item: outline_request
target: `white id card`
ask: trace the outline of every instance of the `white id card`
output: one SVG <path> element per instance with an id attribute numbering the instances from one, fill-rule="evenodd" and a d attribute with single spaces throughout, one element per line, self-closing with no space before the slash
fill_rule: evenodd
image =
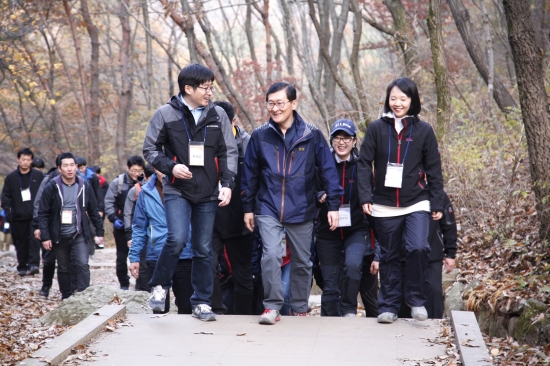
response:
<path id="1" fill-rule="evenodd" d="M 403 168 L 403 164 L 393 163 L 388 163 L 386 172 L 385 181 L 385 186 L 395 188 L 401 188 L 402 184 Z"/>
<path id="2" fill-rule="evenodd" d="M 30 201 L 31 199 L 31 193 L 29 188 L 25 189 L 22 189 L 21 192 L 22 200 L 23 202 Z"/>
<path id="3" fill-rule="evenodd" d="M 347 227 L 351 226 L 351 212 L 349 204 L 343 204 L 339 209 L 339 223 L 338 227 Z"/>
<path id="4" fill-rule="evenodd" d="M 190 141 L 189 144 L 189 165 L 192 166 L 204 166 L 204 143 L 202 142 Z"/>
<path id="5" fill-rule="evenodd" d="M 283 237 L 282 242 L 281 240 L 282 252 L 282 256 L 283 258 L 286 257 L 287 252 L 287 248 L 286 237 Z"/>
<path id="6" fill-rule="evenodd" d="M 62 224 L 72 224 L 72 216 L 73 218 L 72 211 L 70 210 L 63 210 L 62 213 Z"/>
<path id="7" fill-rule="evenodd" d="M 4 230 L 8 230 L 10 228 L 10 224 L 7 222 L 5 222 L 4 225 Z"/>

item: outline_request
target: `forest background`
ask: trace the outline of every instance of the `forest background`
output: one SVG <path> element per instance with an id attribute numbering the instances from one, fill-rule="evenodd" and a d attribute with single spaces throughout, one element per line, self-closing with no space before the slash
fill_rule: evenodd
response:
<path id="1" fill-rule="evenodd" d="M 109 181 L 124 170 L 128 156 L 140 153 L 147 125 L 155 110 L 178 92 L 177 76 L 182 67 L 194 61 L 213 69 L 217 91 L 213 99 L 230 101 L 236 108 L 239 124 L 250 132 L 268 120 L 264 93 L 272 82 L 283 80 L 294 83 L 299 92 L 299 113 L 327 134 L 333 122 L 340 118 L 351 118 L 360 126 L 359 142 L 371 121 L 381 116 L 386 86 L 397 77 L 410 76 L 418 85 L 422 102 L 422 119 L 433 125 L 439 142 L 446 188 L 451 198 L 459 224 L 458 281 L 480 285 L 463 297 L 469 310 L 487 309 L 502 316 L 523 299 L 533 298 L 550 305 L 550 253 L 547 240 L 550 228 L 550 126 L 548 106 L 550 31 L 549 0 L 73 0 L 0 0 L 0 176 L 4 176 L 16 167 L 15 154 L 19 148 L 28 146 L 51 167 L 58 153 L 68 150 L 87 159 L 89 165 L 99 165 Z M 550 324 L 550 311 L 546 308 L 541 312 Z"/>
<path id="2" fill-rule="evenodd" d="M 550 303 L 548 235 L 550 231 L 550 126 L 547 99 L 550 39 L 549 1 L 545 0 L 61 0 L 0 0 L 0 176 L 4 176 L 16 167 L 15 151 L 28 145 L 51 168 L 58 153 L 68 150 L 87 159 L 89 165 L 99 165 L 109 181 L 124 170 L 129 155 L 140 154 L 146 127 L 154 111 L 178 91 L 177 74 L 189 62 L 203 63 L 215 72 L 217 91 L 212 99 L 228 100 L 236 107 L 239 124 L 250 132 L 268 120 L 264 93 L 272 82 L 283 80 L 294 83 L 299 91 L 299 113 L 327 134 L 334 120 L 349 117 L 359 125 L 361 138 L 370 122 L 381 116 L 386 86 L 395 78 L 406 76 L 417 82 L 422 102 L 421 118 L 434 126 L 440 146 L 446 189 L 453 202 L 459 222 L 459 266 L 463 278 L 491 279 L 497 282 L 478 291 L 471 304 L 506 302 L 508 295 L 490 297 L 503 288 L 526 291 L 545 303 Z"/>

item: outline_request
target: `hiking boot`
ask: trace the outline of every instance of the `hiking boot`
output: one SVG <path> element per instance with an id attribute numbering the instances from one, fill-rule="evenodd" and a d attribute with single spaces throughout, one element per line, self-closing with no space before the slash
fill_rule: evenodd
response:
<path id="1" fill-rule="evenodd" d="M 99 250 L 104 249 L 104 244 L 94 244 L 96 250 Z"/>
<path id="2" fill-rule="evenodd" d="M 378 316 L 378 323 L 385 323 L 390 324 L 397 320 L 397 315 L 393 313 L 389 312 L 384 312 Z"/>
<path id="3" fill-rule="evenodd" d="M 201 304 L 197 305 L 193 305 L 192 308 L 192 316 L 199 319 L 199 320 L 206 321 L 215 321 L 216 319 L 216 314 L 212 312 L 212 310 L 210 306 L 205 304 Z"/>
<path id="4" fill-rule="evenodd" d="M 149 308 L 155 311 L 163 312 L 165 308 L 166 290 L 160 285 L 156 285 L 158 286 L 153 287 L 151 291 L 151 295 L 148 301 L 148 304 Z"/>
<path id="5" fill-rule="evenodd" d="M 28 275 L 34 275 L 39 273 L 39 268 L 37 266 L 33 266 L 29 268 Z"/>
<path id="6" fill-rule="evenodd" d="M 296 312 L 292 310 L 291 309 L 290 315 L 293 316 L 307 316 L 307 312 Z"/>
<path id="7" fill-rule="evenodd" d="M 342 316 L 345 317 L 355 317 L 353 318 L 357 317 L 357 315 L 353 313 L 348 313 Z"/>
<path id="8" fill-rule="evenodd" d="M 129 289 L 129 286 L 121 286 L 120 289 L 126 291 L 130 290 Z"/>
<path id="9" fill-rule="evenodd" d="M 49 293 L 51 286 L 47 286 L 43 285 L 39 293 L 39 295 L 47 298 L 49 295 Z"/>
<path id="10" fill-rule="evenodd" d="M 262 314 L 260 317 L 259 322 L 261 324 L 265 324 L 272 325 L 274 324 L 281 319 L 279 311 L 277 310 L 270 309 L 266 309 Z"/>
<path id="11" fill-rule="evenodd" d="M 427 319 L 428 315 L 426 310 L 424 306 L 420 306 L 422 307 L 411 307 L 411 317 L 418 321 L 424 321 Z"/>
<path id="12" fill-rule="evenodd" d="M 19 276 L 22 277 L 27 275 L 27 271 L 25 270 L 19 270 L 18 273 Z"/>

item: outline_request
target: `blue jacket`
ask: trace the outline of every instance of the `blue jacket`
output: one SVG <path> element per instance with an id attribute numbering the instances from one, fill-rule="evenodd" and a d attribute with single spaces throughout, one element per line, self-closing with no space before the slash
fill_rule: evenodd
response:
<path id="1" fill-rule="evenodd" d="M 146 245 L 147 251 L 146 261 L 156 261 L 158 258 L 167 238 L 168 229 L 167 228 L 166 215 L 161 198 L 155 186 L 157 179 L 157 175 L 153 174 L 148 182 L 143 186 L 136 203 L 132 225 L 132 244 L 129 251 L 129 258 L 131 263 L 140 262 L 140 253 Z M 187 244 L 181 254 L 180 259 L 192 259 L 191 236 L 191 231 L 189 231 L 189 239 Z"/>
<path id="2" fill-rule="evenodd" d="M 340 198 L 344 191 L 340 186 L 335 163 L 326 140 L 319 129 L 315 126 L 302 120 L 298 113 L 294 112 L 294 123 L 295 133 L 292 137 L 287 150 L 284 137 L 277 125 L 271 120 L 266 124 L 256 129 L 253 133 L 246 151 L 241 182 L 241 194 L 245 213 L 253 212 L 259 215 L 268 215 L 274 217 L 282 223 L 300 223 L 313 220 L 316 215 L 315 193 L 316 167 L 320 173 L 321 184 L 327 194 L 327 204 L 330 211 L 337 211 L 340 204 Z"/>

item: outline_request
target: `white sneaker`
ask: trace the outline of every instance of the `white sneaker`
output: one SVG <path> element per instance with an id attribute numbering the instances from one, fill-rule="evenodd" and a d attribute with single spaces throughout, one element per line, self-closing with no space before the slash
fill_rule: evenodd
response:
<path id="1" fill-rule="evenodd" d="M 212 312 L 211 307 L 205 304 L 201 304 L 197 305 L 193 305 L 192 308 L 192 316 L 199 319 L 203 321 L 214 321 L 216 320 L 216 316 L 217 315 Z"/>
<path id="2" fill-rule="evenodd" d="M 160 285 L 156 285 L 158 286 L 153 287 L 151 291 L 151 295 L 148 301 L 148 307 L 154 311 L 162 312 L 165 310 L 166 290 Z"/>
<path id="3" fill-rule="evenodd" d="M 272 325 L 274 324 L 281 319 L 280 314 L 278 310 L 266 309 L 262 314 L 260 317 L 259 322 L 261 324 L 265 324 Z"/>
<path id="4" fill-rule="evenodd" d="M 428 316 L 427 311 L 424 306 L 420 307 L 411 307 L 411 317 L 418 321 L 426 321 Z"/>
<path id="5" fill-rule="evenodd" d="M 378 316 L 378 323 L 385 323 L 390 324 L 397 320 L 397 315 L 393 313 L 389 312 L 384 312 Z"/>

